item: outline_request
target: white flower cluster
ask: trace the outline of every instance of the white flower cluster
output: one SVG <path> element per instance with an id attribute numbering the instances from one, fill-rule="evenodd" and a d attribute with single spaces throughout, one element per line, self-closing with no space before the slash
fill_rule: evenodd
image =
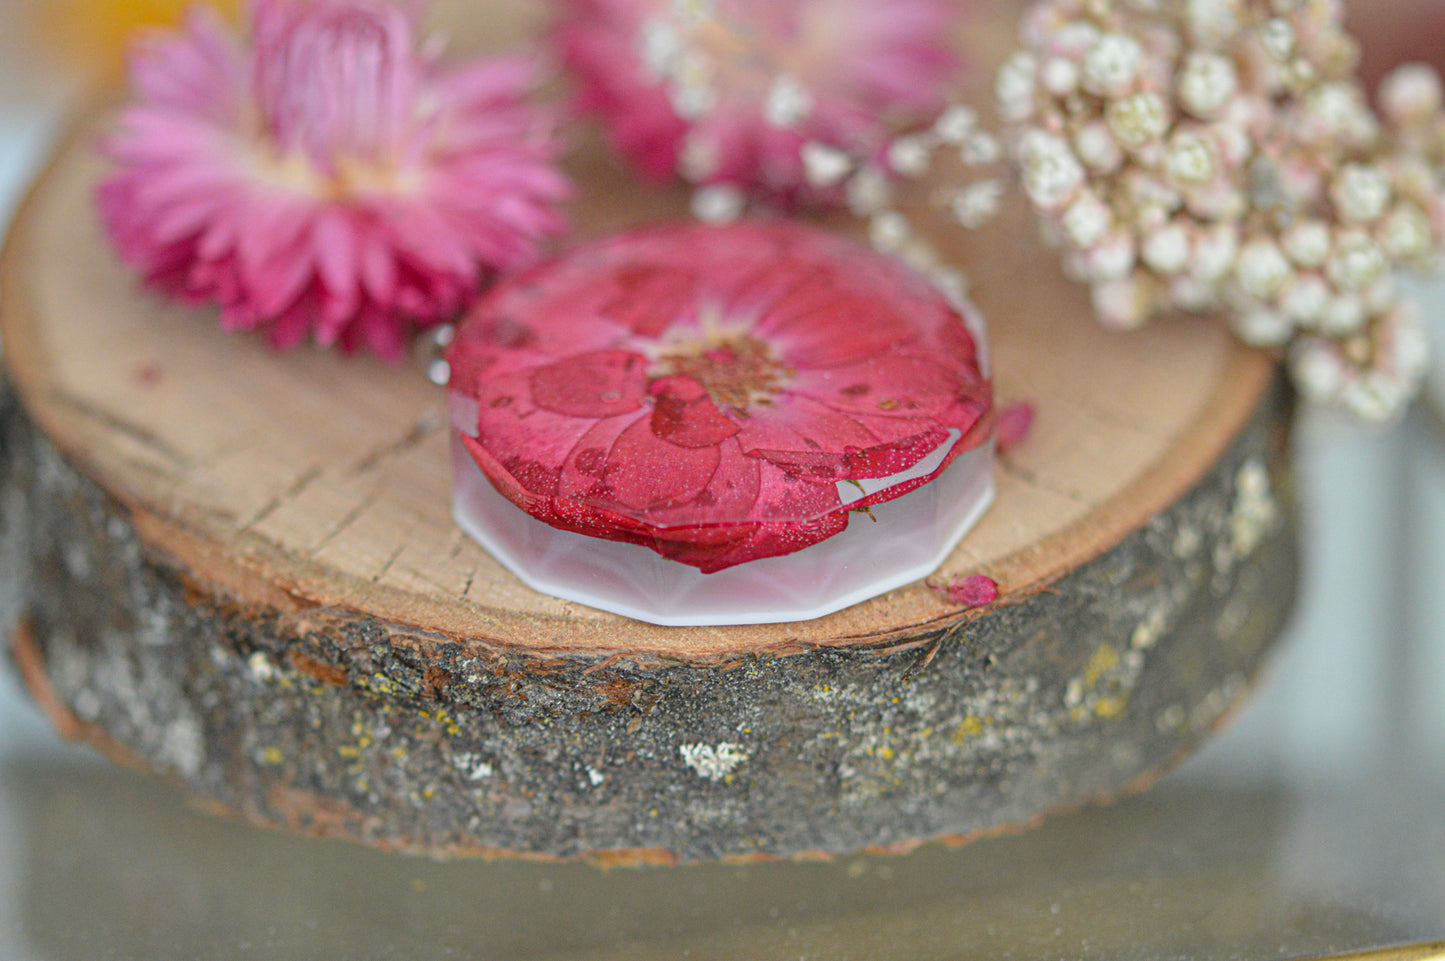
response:
<path id="1" fill-rule="evenodd" d="M 1296 382 L 1309 399 L 1340 404 L 1364 420 L 1383 421 L 1396 417 L 1415 393 L 1426 364 L 1426 342 L 1415 314 L 1396 292 L 1395 268 L 1433 268 L 1445 228 L 1445 207 L 1438 174 L 1445 154 L 1440 81 L 1429 68 L 1410 66 L 1394 73 L 1383 86 L 1378 116 L 1355 78 L 1357 48 L 1343 28 L 1340 0 L 1039 0 L 1024 17 L 1023 45 L 1000 69 L 996 91 L 1024 188 L 1054 241 L 1066 251 L 1069 274 L 1090 285 L 1097 315 L 1110 328 L 1132 328 L 1168 310 L 1222 313 L 1244 341 L 1259 346 L 1287 346 Z"/>
<path id="2" fill-rule="evenodd" d="M 802 152 L 808 184 L 817 190 L 841 189 L 847 210 L 868 225 L 869 244 L 882 253 L 894 255 L 927 277 L 942 293 L 960 304 L 966 299 L 968 280 L 960 269 L 948 263 L 926 235 L 903 210 L 899 200 L 917 192 L 909 182 L 929 184 L 929 204 L 951 222 L 970 230 L 984 226 L 996 217 L 1004 196 L 1003 149 L 999 139 L 983 124 L 973 107 L 953 102 L 927 127 L 893 137 L 877 157 L 861 157 L 815 142 L 804 143 Z M 963 170 L 963 176 L 941 179 L 933 175 L 945 162 Z"/>

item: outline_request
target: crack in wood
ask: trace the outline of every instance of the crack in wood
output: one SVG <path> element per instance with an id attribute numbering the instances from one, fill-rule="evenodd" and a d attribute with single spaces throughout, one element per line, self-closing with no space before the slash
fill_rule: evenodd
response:
<path id="1" fill-rule="evenodd" d="M 239 533 L 248 533 L 257 526 L 263 523 L 287 503 L 297 498 L 324 473 L 320 465 L 315 465 L 305 471 L 294 480 L 285 491 L 271 499 L 246 521 L 241 526 Z"/>
<path id="2" fill-rule="evenodd" d="M 379 583 L 390 571 L 405 549 L 405 543 L 394 549 L 382 567 L 372 578 L 372 583 Z"/>
<path id="3" fill-rule="evenodd" d="M 1159 434 L 1159 426 L 1146 423 L 1126 416 L 1116 409 L 1099 404 L 1096 399 L 1088 396 L 1077 397 L 1077 403 L 1094 418 L 1101 423 L 1133 432 L 1145 437 L 1152 438 Z"/>
<path id="4" fill-rule="evenodd" d="M 1074 490 L 1060 487 L 1046 483 L 1033 472 L 1005 458 L 1001 458 L 998 462 L 999 469 L 1012 476 L 1038 489 L 1064 497 L 1069 500 L 1087 507 L 1095 505 L 1093 500 Z"/>
<path id="5" fill-rule="evenodd" d="M 470 542 L 470 537 L 463 531 L 458 529 L 452 532 L 452 541 L 448 552 L 447 561 L 455 561 L 466 545 Z"/>
<path id="6" fill-rule="evenodd" d="M 400 457 L 419 446 L 445 426 L 445 419 L 424 415 L 401 438 L 380 446 L 369 452 L 347 470 L 347 475 L 354 477 L 370 471 L 386 461 Z"/>
<path id="7" fill-rule="evenodd" d="M 375 493 L 366 498 L 352 508 L 335 523 L 326 535 L 315 545 L 309 550 L 313 557 L 322 551 L 365 512 L 375 499 Z"/>
<path id="8" fill-rule="evenodd" d="M 97 422 L 106 428 L 127 437 L 143 447 L 153 451 L 184 473 L 195 468 L 195 462 L 162 439 L 152 431 L 131 422 L 83 398 L 57 388 L 49 392 L 50 399 L 60 405 Z"/>

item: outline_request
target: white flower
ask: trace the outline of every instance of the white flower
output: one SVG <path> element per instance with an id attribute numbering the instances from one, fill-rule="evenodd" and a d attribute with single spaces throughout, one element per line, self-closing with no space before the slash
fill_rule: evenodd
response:
<path id="1" fill-rule="evenodd" d="M 852 169 L 853 161 L 849 154 L 843 150 L 815 142 L 809 142 L 802 147 L 800 154 L 805 170 L 805 176 L 811 186 L 822 188 L 832 187 L 842 182 Z"/>
<path id="2" fill-rule="evenodd" d="M 1062 139 L 1040 130 L 1032 130 L 1025 136 L 1020 149 L 1020 158 L 1025 188 L 1034 203 L 1044 210 L 1054 210 L 1068 202 L 1083 182 L 1084 170 L 1068 146 Z"/>
<path id="3" fill-rule="evenodd" d="M 1142 252 L 1142 258 L 1146 264 L 1159 273 L 1169 275 L 1181 272 L 1188 265 L 1191 249 L 1188 233 L 1182 224 L 1173 223 L 1146 238 Z"/>
<path id="4" fill-rule="evenodd" d="M 1241 14 L 1239 0 L 1187 0 L 1186 10 L 1188 28 L 1195 42 L 1204 47 L 1217 47 L 1231 39 L 1239 32 Z"/>
<path id="5" fill-rule="evenodd" d="M 1063 222 L 1064 229 L 1074 246 L 1081 249 L 1091 247 L 1100 240 L 1113 224 L 1113 217 L 1110 208 L 1092 193 L 1086 193 L 1074 201 L 1065 212 Z"/>
<path id="6" fill-rule="evenodd" d="M 1238 90 L 1238 77 L 1233 61 L 1213 51 L 1194 51 L 1188 55 L 1180 72 L 1177 85 L 1180 102 L 1188 112 L 1202 120 L 1214 119 L 1235 96 Z"/>
<path id="7" fill-rule="evenodd" d="M 1182 185 L 1201 184 L 1212 180 L 1218 172 L 1218 164 L 1214 148 L 1210 141 L 1198 133 L 1189 131 L 1179 131 L 1171 138 L 1166 153 L 1166 169 L 1171 178 Z"/>
<path id="8" fill-rule="evenodd" d="M 1261 40 L 1266 50 L 1277 60 L 1282 62 L 1294 55 L 1297 38 L 1294 29 L 1288 21 L 1276 16 L 1266 23 L 1261 33 Z"/>
<path id="9" fill-rule="evenodd" d="M 1128 330 L 1137 328 L 1145 322 L 1155 307 L 1153 296 L 1146 282 L 1140 277 L 1127 277 L 1094 286 L 1092 293 L 1092 304 L 1101 323 L 1113 330 Z"/>
<path id="10" fill-rule="evenodd" d="M 1442 106 L 1442 84 L 1439 76 L 1433 68 L 1422 64 L 1408 64 L 1398 68 L 1385 78 L 1380 87 L 1379 97 L 1384 114 L 1394 123 L 1401 125 L 1425 121 L 1438 115 Z"/>
<path id="11" fill-rule="evenodd" d="M 1392 419 L 1404 403 L 1404 388 L 1390 379 L 1372 371 L 1368 371 L 1353 380 L 1346 383 L 1338 400 L 1349 412 L 1366 423 L 1384 423 Z"/>
<path id="12" fill-rule="evenodd" d="M 1385 212 L 1392 199 L 1392 188 L 1384 174 L 1375 166 L 1355 163 L 1346 165 L 1336 175 L 1331 186 L 1331 198 L 1341 216 L 1348 221 L 1358 223 L 1368 223 L 1378 220 Z"/>
<path id="13" fill-rule="evenodd" d="M 1104 283 L 1125 278 L 1133 271 L 1137 263 L 1137 250 L 1132 235 L 1122 231 L 1111 231 L 1096 244 L 1084 253 L 1084 265 L 1090 279 L 1095 282 Z"/>
<path id="14" fill-rule="evenodd" d="M 1236 267 L 1236 278 L 1242 290 L 1251 297 L 1265 302 L 1275 296 L 1289 279 L 1292 273 L 1291 265 L 1273 241 L 1258 239 L 1247 244 L 1240 253 Z"/>
<path id="15" fill-rule="evenodd" d="M 872 166 L 866 166 L 847 181 L 846 187 L 847 201 L 850 211 L 859 217 L 870 217 L 885 208 L 892 200 L 892 189 L 887 177 L 882 171 Z"/>
<path id="16" fill-rule="evenodd" d="M 1316 275 L 1307 275 L 1300 278 L 1289 289 L 1281 300 L 1281 309 L 1284 315 L 1300 326 L 1314 326 L 1324 317 L 1331 298 L 1329 286 L 1322 278 Z"/>
<path id="17" fill-rule="evenodd" d="M 1380 242 L 1390 256 L 1408 263 L 1421 261 L 1429 257 L 1433 249 L 1432 228 L 1428 217 L 1419 207 L 1411 203 L 1405 203 L 1397 206 L 1382 223 L 1380 233 Z"/>
<path id="18" fill-rule="evenodd" d="M 966 137 L 959 148 L 959 160 L 967 166 L 980 166 L 997 162 L 1001 157 L 1002 149 L 997 137 L 985 131 L 979 130 Z"/>
<path id="19" fill-rule="evenodd" d="M 1075 135 L 1074 142 L 1079 158 L 1095 173 L 1111 173 L 1119 169 L 1125 161 L 1125 155 L 1118 141 L 1102 121 L 1098 121 L 1082 126 Z"/>
<path id="20" fill-rule="evenodd" d="M 1316 220 L 1307 220 L 1299 223 L 1290 228 L 1284 235 L 1284 249 L 1295 264 L 1306 269 L 1317 269 L 1323 267 L 1329 257 L 1332 245 L 1331 231 L 1326 223 Z"/>
<path id="21" fill-rule="evenodd" d="M 813 96 L 796 78 L 783 73 L 776 78 L 764 103 L 763 116 L 767 123 L 775 127 L 786 129 L 795 127 L 809 116 L 815 106 Z"/>
<path id="22" fill-rule="evenodd" d="M 1071 60 L 1061 57 L 1053 57 L 1045 62 L 1039 74 L 1040 83 L 1052 96 L 1061 97 L 1073 93 L 1078 87 L 1080 76 L 1078 66 Z"/>
<path id="23" fill-rule="evenodd" d="M 931 162 L 931 146 L 924 136 L 915 134 L 897 137 L 888 147 L 888 163 L 896 173 L 907 177 L 917 177 L 926 172 Z"/>
<path id="24" fill-rule="evenodd" d="M 911 232 L 908 222 L 898 212 L 886 211 L 874 217 L 870 224 L 869 238 L 873 247 L 882 253 L 896 253 L 902 250 L 910 238 Z"/>
<path id="25" fill-rule="evenodd" d="M 648 19 L 642 24 L 641 35 L 641 58 L 644 66 L 653 78 L 665 77 L 673 68 L 684 48 L 682 38 L 677 29 L 667 19 L 653 17 Z"/>
<path id="26" fill-rule="evenodd" d="M 1375 141 L 1379 133 L 1379 125 L 1370 111 L 1359 88 L 1349 83 L 1333 82 L 1317 86 L 1307 94 L 1301 106 L 1301 115 L 1304 122 L 1298 126 L 1298 134 L 1304 143 L 1316 144 L 1333 141 L 1338 145 L 1356 149 L 1365 149 Z"/>
<path id="27" fill-rule="evenodd" d="M 1278 312 L 1261 308 L 1241 312 L 1235 315 L 1232 326 L 1238 336 L 1248 345 L 1258 347 L 1268 347 L 1282 345 L 1288 341 L 1293 332 L 1293 325 L 1285 316 Z"/>
<path id="28" fill-rule="evenodd" d="M 722 224 L 734 221 L 741 215 L 746 205 L 746 196 L 741 189 L 731 185 L 717 184 L 704 187 L 695 191 L 692 198 L 692 209 L 694 216 L 707 223 Z"/>
<path id="29" fill-rule="evenodd" d="M 1027 193 L 1045 224 L 1046 237 L 1068 248 L 1064 266 L 1071 276 L 1090 284 L 1098 318 L 1110 327 L 1133 326 L 1170 309 L 1221 312 L 1244 340 L 1269 347 L 1297 341 L 1290 365 L 1307 393 L 1375 415 L 1402 405 L 1412 382 L 1389 365 L 1399 311 L 1393 268 L 1430 266 L 1445 240 L 1445 88 L 1427 67 L 1405 67 L 1388 78 L 1381 92 L 1383 123 L 1354 76 L 1354 41 L 1344 30 L 1341 0 L 1034 0 L 1025 17 L 1025 55 L 1012 57 L 998 85 L 1014 92 L 1014 149 Z"/>
<path id="30" fill-rule="evenodd" d="M 1111 33 L 1101 37 L 1085 56 L 1083 67 L 1083 87 L 1090 93 L 1103 96 L 1117 96 L 1126 92 L 1138 76 L 1143 58 L 1143 51 L 1137 40 L 1127 34 Z"/>
<path id="31" fill-rule="evenodd" d="M 1167 132 L 1170 122 L 1169 106 L 1160 95 L 1151 91 L 1145 91 L 1109 103 L 1105 114 L 1107 126 L 1120 143 L 1129 148 L 1140 148 L 1160 138 Z"/>
<path id="32" fill-rule="evenodd" d="M 998 71 L 996 82 L 996 92 L 1000 113 L 1006 121 L 1019 122 L 1027 119 L 1034 113 L 1036 90 L 1037 59 L 1027 52 L 1018 52 L 1009 58 Z"/>
<path id="33" fill-rule="evenodd" d="M 978 115 L 974 109 L 965 105 L 955 105 L 946 109 L 934 123 L 933 132 L 943 142 L 960 146 L 978 126 Z"/>
<path id="34" fill-rule="evenodd" d="M 1328 278 L 1341 290 L 1349 292 L 1362 292 L 1377 283 L 1388 270 L 1388 263 L 1380 246 L 1369 236 L 1353 232 L 1342 236 L 1326 266 Z"/>
<path id="35" fill-rule="evenodd" d="M 1326 403 L 1336 398 L 1343 389 L 1348 379 L 1348 368 L 1344 360 L 1330 342 L 1316 337 L 1299 339 L 1291 352 L 1290 364 L 1293 381 L 1307 400 L 1317 403 Z"/>
<path id="36" fill-rule="evenodd" d="M 1086 20 L 1075 19 L 1062 25 L 1050 38 L 1049 49 L 1056 55 L 1075 60 L 1082 60 L 1098 42 L 1102 35 L 1100 29 Z"/>
<path id="37" fill-rule="evenodd" d="M 966 228 L 975 229 L 982 226 L 993 218 L 998 212 L 1004 188 L 1002 182 L 994 179 L 975 182 L 957 194 L 952 203 L 952 210 L 957 221 Z"/>
<path id="38" fill-rule="evenodd" d="M 1352 295 L 1339 295 L 1332 298 L 1327 305 L 1319 323 L 1322 331 L 1334 333 L 1353 333 L 1358 331 L 1364 326 L 1366 319 L 1365 305 L 1360 297 Z"/>
<path id="39" fill-rule="evenodd" d="M 1240 245 L 1239 230 L 1234 224 L 1220 223 L 1202 231 L 1195 241 L 1191 272 L 1198 278 L 1211 281 L 1217 281 L 1232 273 L 1239 255 Z"/>

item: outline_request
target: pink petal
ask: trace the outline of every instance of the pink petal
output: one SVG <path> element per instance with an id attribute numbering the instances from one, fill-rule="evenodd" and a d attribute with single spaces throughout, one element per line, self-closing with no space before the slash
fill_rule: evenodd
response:
<path id="1" fill-rule="evenodd" d="M 1011 405 L 1003 409 L 998 416 L 995 425 L 995 439 L 997 452 L 1002 455 L 1017 446 L 1025 440 L 1031 431 L 1035 415 L 1035 410 L 1031 403 L 1024 402 Z"/>
<path id="2" fill-rule="evenodd" d="M 840 412 L 857 417 L 907 419 L 938 416 L 955 402 L 960 389 L 960 378 L 956 367 L 921 352 L 893 350 L 877 352 L 858 363 L 810 369 L 800 369 L 789 389 Z"/>
<path id="3" fill-rule="evenodd" d="M 625 267 L 617 273 L 611 298 L 601 306 L 600 312 L 640 336 L 656 337 L 676 321 L 694 301 L 697 288 L 697 278 L 691 272 L 650 266 Z"/>
<path id="4" fill-rule="evenodd" d="M 655 381 L 648 391 L 656 400 L 650 423 L 651 429 L 656 436 L 674 445 L 689 448 L 712 447 L 739 433 L 740 428 L 719 409 L 702 385 L 689 377 L 672 377 Z"/>
<path id="5" fill-rule="evenodd" d="M 621 510 L 605 480 L 608 457 L 622 432 L 640 419 L 646 419 L 647 412 L 640 407 L 634 414 L 607 418 L 596 421 L 577 440 L 564 461 L 559 485 L 558 498 L 613 512 Z"/>
<path id="6" fill-rule="evenodd" d="M 647 392 L 644 358 L 634 353 L 619 351 L 600 351 L 568 357 L 534 371 L 530 380 L 532 398 L 539 407 L 572 417 L 603 418 L 625 414 L 637 409 Z"/>
<path id="7" fill-rule="evenodd" d="M 687 538 L 711 543 L 714 536 L 730 542 L 752 528 L 750 522 L 732 523 L 719 519 L 756 517 L 763 486 L 763 475 L 766 465 L 742 454 L 735 442 L 725 441 L 716 446 L 719 460 L 711 481 L 693 498 L 672 508 L 650 512 L 648 516 L 649 528 L 671 532 L 668 536 L 675 541 Z"/>
<path id="8" fill-rule="evenodd" d="M 958 606 L 971 608 L 985 606 L 996 601 L 1000 595 L 999 584 L 991 578 L 983 575 L 971 575 L 952 579 L 942 590 L 950 602 Z"/>
<path id="9" fill-rule="evenodd" d="M 676 507 L 691 500 L 703 491 L 713 479 L 721 458 L 717 446 L 690 448 L 677 446 L 658 437 L 646 420 L 638 420 L 621 434 L 608 456 L 604 479 L 621 505 L 632 510 L 651 512 Z"/>
<path id="10" fill-rule="evenodd" d="M 131 78 L 137 91 L 144 100 L 195 115 L 221 125 L 234 122 L 245 73 L 244 56 L 235 37 L 212 9 L 198 6 L 190 10 L 183 33 L 167 36 L 153 36 L 137 45 L 131 64 Z"/>
<path id="11" fill-rule="evenodd" d="M 844 479 L 849 476 L 848 451 L 872 448 L 880 439 L 852 418 L 802 396 L 797 396 L 769 411 L 768 415 L 748 418 L 737 439 L 745 453 L 764 459 L 794 475 L 830 480 Z"/>

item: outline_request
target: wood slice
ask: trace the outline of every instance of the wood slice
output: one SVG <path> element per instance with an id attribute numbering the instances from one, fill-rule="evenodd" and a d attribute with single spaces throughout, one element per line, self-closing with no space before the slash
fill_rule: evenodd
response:
<path id="1" fill-rule="evenodd" d="M 15 655 L 32 689 L 63 729 L 131 762 L 168 773 L 205 801 L 259 823 L 429 852 L 678 860 L 905 848 L 923 838 L 971 836 L 1140 785 L 1199 741 L 1237 699 L 1281 626 L 1294 593 L 1296 537 L 1286 443 L 1289 403 L 1269 357 L 1240 348 L 1215 324 L 1178 319 L 1129 336 L 1103 334 L 1090 319 L 1085 293 L 1065 281 L 1016 210 L 996 233 L 952 247 L 975 280 L 975 298 L 991 321 L 998 396 L 1038 407 L 1035 432 L 1001 463 L 997 505 L 931 580 L 984 572 L 1004 586 L 998 604 L 965 612 L 922 582 L 813 622 L 737 627 L 664 629 L 532 593 L 452 525 L 444 393 L 413 369 L 304 349 L 277 356 L 254 338 L 221 333 L 209 312 L 180 309 L 140 292 L 103 242 L 90 200 L 103 167 L 90 148 L 102 117 L 82 124 L 23 208 L 4 255 L 1 318 L 9 383 L 0 396 L 0 626 L 17 625 Z M 584 235 L 683 211 L 683 197 L 646 197 L 599 151 L 582 152 L 576 217 Z"/>

